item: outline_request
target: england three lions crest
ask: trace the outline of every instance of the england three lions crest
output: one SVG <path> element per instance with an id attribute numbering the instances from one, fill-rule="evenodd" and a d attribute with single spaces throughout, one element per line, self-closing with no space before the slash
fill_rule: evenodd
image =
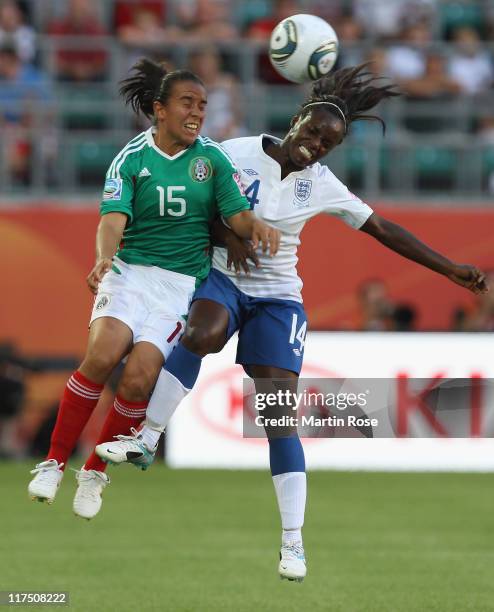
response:
<path id="1" fill-rule="evenodd" d="M 310 197 L 312 188 L 312 180 L 306 179 L 301 179 L 297 178 L 295 184 L 295 202 L 294 202 L 296 206 L 307 206 L 309 205 L 308 201 Z"/>

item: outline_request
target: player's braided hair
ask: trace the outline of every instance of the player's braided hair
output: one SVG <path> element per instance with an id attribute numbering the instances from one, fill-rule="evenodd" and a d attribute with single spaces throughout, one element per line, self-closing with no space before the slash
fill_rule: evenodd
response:
<path id="1" fill-rule="evenodd" d="M 384 77 L 377 77 L 368 70 L 369 62 L 351 67 L 343 68 L 314 82 L 310 96 L 303 104 L 300 115 L 304 115 L 315 104 L 321 103 L 327 104 L 327 108 L 337 116 L 344 118 L 346 130 L 353 121 L 360 120 L 379 121 L 385 131 L 385 123 L 379 116 L 365 113 L 384 99 L 400 95 L 392 83 L 376 85 Z"/>
<path id="2" fill-rule="evenodd" d="M 182 81 L 193 81 L 201 85 L 204 85 L 197 75 L 187 70 L 176 70 L 169 72 L 162 63 L 158 63 L 143 57 L 132 66 L 133 75 L 121 81 L 119 92 L 124 99 L 126 104 L 130 104 L 135 113 L 141 112 L 150 119 L 154 115 L 153 102 L 158 101 L 165 105 L 171 93 L 174 82 Z"/>

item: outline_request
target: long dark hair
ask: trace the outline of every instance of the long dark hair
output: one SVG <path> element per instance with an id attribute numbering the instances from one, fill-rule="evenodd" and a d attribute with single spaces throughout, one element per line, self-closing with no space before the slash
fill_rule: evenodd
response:
<path id="1" fill-rule="evenodd" d="M 127 104 L 131 106 L 135 113 L 141 112 L 150 119 L 154 115 L 153 102 L 158 101 L 165 105 L 170 96 L 174 83 L 181 81 L 192 81 L 204 86 L 198 76 L 187 70 L 176 70 L 169 72 L 162 63 L 158 63 L 143 57 L 132 66 L 133 75 L 121 81 L 119 92 Z"/>
<path id="2" fill-rule="evenodd" d="M 382 81 L 384 77 L 377 77 L 368 70 L 369 62 L 352 67 L 343 68 L 314 82 L 310 96 L 302 105 L 300 115 L 303 116 L 309 109 L 309 105 L 320 103 L 330 103 L 335 105 L 341 112 L 336 109 L 332 111 L 336 116 L 345 118 L 347 132 L 351 123 L 358 120 L 379 121 L 385 132 L 385 123 L 379 116 L 365 113 L 373 108 L 383 100 L 400 95 L 392 83 L 377 85 L 377 81 Z M 326 107 L 331 112 L 331 105 Z"/>

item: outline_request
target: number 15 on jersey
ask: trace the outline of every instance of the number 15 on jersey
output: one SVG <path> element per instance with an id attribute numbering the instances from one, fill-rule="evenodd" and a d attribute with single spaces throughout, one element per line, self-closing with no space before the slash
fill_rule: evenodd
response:
<path id="1" fill-rule="evenodd" d="M 171 216 L 178 217 L 185 215 L 186 211 L 186 201 L 184 198 L 175 196 L 175 193 L 180 193 L 186 190 L 186 186 L 168 186 L 166 189 L 166 199 L 165 196 L 165 189 L 161 186 L 157 186 L 156 188 L 159 194 L 159 215 L 164 217 L 166 213 Z M 174 205 L 173 209 L 170 205 Z M 166 207 L 167 204 L 170 207 Z"/>

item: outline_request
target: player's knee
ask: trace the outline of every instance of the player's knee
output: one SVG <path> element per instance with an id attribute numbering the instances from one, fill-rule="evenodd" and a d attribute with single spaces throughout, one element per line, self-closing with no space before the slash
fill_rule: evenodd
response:
<path id="1" fill-rule="evenodd" d="M 188 326 L 181 341 L 187 349 L 199 355 L 203 356 L 212 353 L 219 352 L 224 346 L 226 338 L 226 333 L 224 329 L 216 328 L 214 326 L 210 328 Z"/>
<path id="2" fill-rule="evenodd" d="M 87 354 L 81 366 L 81 368 L 91 380 L 96 380 L 108 377 L 119 362 L 119 357 L 110 352 L 96 351 L 94 350 Z"/>
<path id="3" fill-rule="evenodd" d="M 143 402 L 148 400 L 150 396 L 155 380 L 147 369 L 138 367 L 128 371 L 124 371 L 118 387 L 118 394 L 120 395 L 128 401 L 135 402 Z"/>

